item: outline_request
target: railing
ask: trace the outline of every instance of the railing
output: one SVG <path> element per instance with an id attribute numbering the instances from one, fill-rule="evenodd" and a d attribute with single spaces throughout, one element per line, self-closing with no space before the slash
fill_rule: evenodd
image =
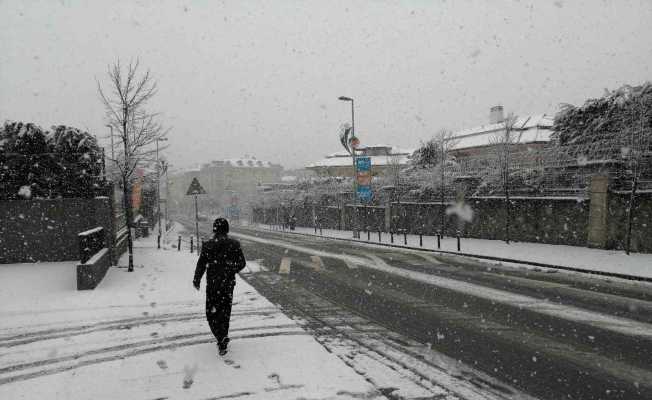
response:
<path id="1" fill-rule="evenodd" d="M 105 247 L 104 242 L 105 235 L 103 227 L 97 227 L 78 234 L 79 242 L 79 249 L 80 261 L 82 264 L 87 262 L 95 254 Z"/>
<path id="2" fill-rule="evenodd" d="M 80 262 L 77 266 L 76 270 L 77 284 L 77 290 L 83 290 L 94 289 L 101 281 L 106 274 L 111 264 L 111 255 L 109 249 L 105 246 L 104 239 L 105 235 L 104 228 L 97 227 L 78 234 L 79 242 Z"/>

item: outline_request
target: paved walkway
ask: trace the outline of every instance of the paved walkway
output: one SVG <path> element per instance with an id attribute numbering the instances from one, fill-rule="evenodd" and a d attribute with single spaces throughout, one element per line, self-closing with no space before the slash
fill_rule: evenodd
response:
<path id="1" fill-rule="evenodd" d="M 135 251 L 135 271 L 130 273 L 123 267 L 113 267 L 94 291 L 75 291 L 74 263 L 4 265 L 0 273 L 0 399 L 175 399 L 179 398 L 206 399 L 234 398 L 263 399 L 330 398 L 334 399 L 383 398 L 364 378 L 348 367 L 336 356 L 328 352 L 306 331 L 239 278 L 236 286 L 231 331 L 232 343 L 227 357 L 217 357 L 214 340 L 204 319 L 204 294 L 196 291 L 191 283 L 197 255 L 186 251 L 156 250 L 155 237 L 138 242 Z M 127 265 L 124 256 L 119 265 Z"/>

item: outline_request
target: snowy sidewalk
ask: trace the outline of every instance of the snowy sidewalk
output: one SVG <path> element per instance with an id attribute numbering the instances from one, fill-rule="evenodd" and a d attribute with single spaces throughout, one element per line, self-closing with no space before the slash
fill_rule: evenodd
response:
<path id="1" fill-rule="evenodd" d="M 155 238 L 137 243 L 135 251 L 135 271 L 130 273 L 124 268 L 113 267 L 94 291 L 75 291 L 74 263 L 56 263 L 5 265 L 0 270 L 0 399 L 175 399 L 180 398 L 203 399 L 242 398 L 250 399 L 349 398 L 382 398 L 371 385 L 334 355 L 328 352 L 296 323 L 239 278 L 236 287 L 230 335 L 232 339 L 229 354 L 223 358 L 217 357 L 215 344 L 204 317 L 204 280 L 201 294 L 193 288 L 191 282 L 197 255 L 186 251 L 156 250 Z M 250 268 L 258 266 L 249 260 Z"/>
<path id="2" fill-rule="evenodd" d="M 507 244 L 503 241 L 465 238 L 461 238 L 461 252 L 481 256 L 506 258 L 524 261 L 541 263 L 585 270 L 628 275 L 647 278 L 652 278 L 652 254 L 634 253 L 627 255 L 623 251 L 594 249 L 574 246 L 556 245 L 522 242 L 514 242 Z M 352 231 L 323 229 L 322 236 L 328 237 L 352 240 Z M 446 237 L 441 240 L 441 250 L 448 252 L 457 252 L 457 242 L 455 238 Z M 437 250 L 437 236 L 427 236 L 423 235 L 423 249 Z M 378 243 L 378 232 L 370 232 L 369 237 L 365 231 L 360 233 L 360 242 Z M 421 247 L 419 235 L 407 234 L 407 246 L 417 248 Z M 314 228 L 297 227 L 294 232 L 304 234 L 315 235 Z M 404 246 L 404 235 L 395 233 L 393 245 Z M 391 239 L 389 233 L 383 232 L 381 236 L 381 243 L 389 244 Z M 257 225 L 259 229 L 269 229 L 269 225 Z M 321 233 L 318 229 L 317 236 Z"/>

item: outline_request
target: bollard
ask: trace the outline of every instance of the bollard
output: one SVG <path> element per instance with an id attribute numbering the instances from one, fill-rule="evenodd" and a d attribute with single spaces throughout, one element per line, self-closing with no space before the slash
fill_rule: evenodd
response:
<path id="1" fill-rule="evenodd" d="M 390 240 L 393 245 L 394 242 L 394 237 L 393 232 L 390 232 Z"/>
<path id="2" fill-rule="evenodd" d="M 181 235 L 179 235 L 178 238 L 178 251 L 182 250 L 181 249 Z"/>
<path id="3" fill-rule="evenodd" d="M 366 240 L 370 241 L 370 230 L 367 230 L 367 233 L 368 239 Z"/>
<path id="4" fill-rule="evenodd" d="M 440 249 L 441 249 L 441 236 L 438 231 L 437 236 L 437 248 Z"/>
<path id="5" fill-rule="evenodd" d="M 382 242 L 381 233 L 380 229 L 378 232 L 378 239 L 379 243 Z"/>
<path id="6" fill-rule="evenodd" d="M 423 247 L 423 235 L 420 233 L 419 235 L 420 247 Z"/>
<path id="7" fill-rule="evenodd" d="M 458 232 L 460 231 L 456 232 L 457 244 L 457 251 L 459 252 L 461 248 L 460 239 L 460 232 Z"/>
<path id="8" fill-rule="evenodd" d="M 193 253 L 194 251 L 194 245 L 193 238 L 191 235 L 190 240 L 190 253 Z"/>
<path id="9" fill-rule="evenodd" d="M 160 240 L 161 242 L 161 237 L 160 233 L 157 237 L 157 248 L 160 249 L 161 247 Z"/>
<path id="10" fill-rule="evenodd" d="M 403 233 L 404 237 L 404 245 L 407 245 L 407 235 L 406 231 L 407 231 L 406 229 Z"/>
<path id="11" fill-rule="evenodd" d="M 315 236 L 317 233 L 317 227 L 315 224 L 314 229 Z"/>

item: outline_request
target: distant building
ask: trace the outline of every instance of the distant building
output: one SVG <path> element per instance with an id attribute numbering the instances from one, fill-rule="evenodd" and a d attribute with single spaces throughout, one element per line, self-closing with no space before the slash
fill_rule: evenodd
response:
<path id="1" fill-rule="evenodd" d="M 381 175 L 383 172 L 394 164 L 402 166 L 407 166 L 413 150 L 401 149 L 387 145 L 376 145 L 372 146 L 359 146 L 357 154 L 361 156 L 369 156 L 371 159 L 371 167 L 372 175 Z M 341 151 L 329 155 L 324 158 L 309 165 L 306 168 L 321 177 L 351 177 L 353 173 L 352 156 L 345 151 Z"/>
<path id="2" fill-rule="evenodd" d="M 465 157 L 484 154 L 494 146 L 497 140 L 505 131 L 503 110 L 502 106 L 491 107 L 489 124 L 454 132 L 449 140 L 453 141 L 452 154 L 458 157 Z M 524 150 L 543 146 L 549 142 L 553 133 L 553 127 L 554 117 L 546 114 L 538 114 L 518 117 L 515 122 L 511 134 L 511 143 Z"/>
<path id="3" fill-rule="evenodd" d="M 197 168 L 179 172 L 170 176 L 171 186 L 171 197 L 182 203 L 184 199 L 191 200 L 184 195 L 193 178 L 197 177 L 200 183 L 207 192 L 206 196 L 200 196 L 205 214 L 233 216 L 239 213 L 241 218 L 249 212 L 252 203 L 255 199 L 257 187 L 261 185 L 280 181 L 283 170 L 282 166 L 259 160 L 254 157 L 246 156 L 238 159 L 217 160 L 204 164 Z"/>

